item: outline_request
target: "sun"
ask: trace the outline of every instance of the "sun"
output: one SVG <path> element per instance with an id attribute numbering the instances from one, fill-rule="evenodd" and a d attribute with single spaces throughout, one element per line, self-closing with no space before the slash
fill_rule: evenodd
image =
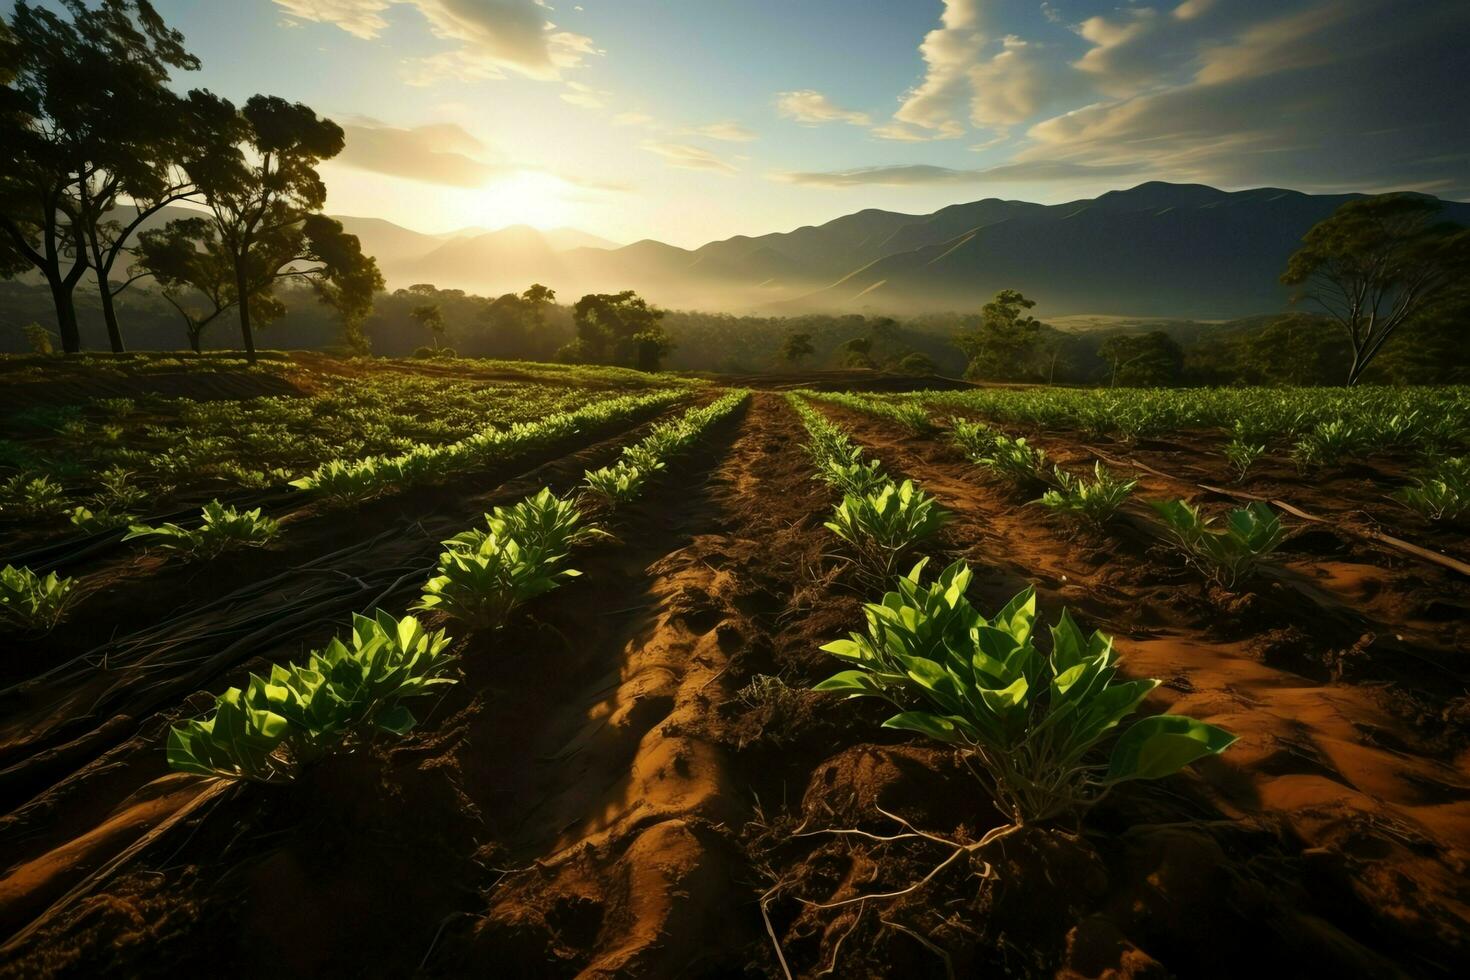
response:
<path id="1" fill-rule="evenodd" d="M 562 226 L 572 222 L 576 206 L 566 198 L 567 184 L 553 175 L 534 171 L 516 171 L 493 181 L 475 193 L 473 223 L 492 228 L 523 224 L 544 230 Z"/>

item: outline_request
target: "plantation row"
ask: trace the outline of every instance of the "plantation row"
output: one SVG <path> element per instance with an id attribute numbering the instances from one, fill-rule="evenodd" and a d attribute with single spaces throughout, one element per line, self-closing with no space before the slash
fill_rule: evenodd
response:
<path id="1" fill-rule="evenodd" d="M 513 464 L 543 450 L 563 444 L 582 431 L 632 420 L 662 409 L 687 396 L 682 389 L 656 389 L 649 394 L 608 398 L 531 422 L 518 422 L 507 428 L 488 426 L 457 442 L 441 446 L 418 446 L 404 454 L 332 461 L 291 485 L 334 504 L 354 504 L 479 467 Z M 190 559 L 209 559 L 233 548 L 262 546 L 277 538 L 282 528 L 276 519 L 263 515 L 261 508 L 242 510 L 214 501 L 204 507 L 198 527 L 187 528 L 169 522 L 157 527 L 133 523 L 123 540 L 136 539 Z M 45 630 L 55 626 L 68 609 L 76 579 L 9 565 L 0 570 L 0 622 L 25 630 Z"/>
<path id="2" fill-rule="evenodd" d="M 961 749 L 977 777 L 983 772 L 1012 823 L 969 845 L 956 845 L 950 860 L 983 847 L 1008 829 L 1084 809 L 1121 781 L 1166 777 L 1202 757 L 1224 751 L 1235 737 L 1220 729 L 1183 716 L 1159 715 L 1137 720 L 1116 738 L 1105 763 L 1088 759 L 1159 683 L 1156 679 L 1120 681 L 1112 639 L 1098 632 L 1085 636 L 1065 609 L 1050 630 L 1050 653 L 1036 646 L 1037 604 L 1034 588 L 1023 590 L 993 616 L 984 616 L 965 599 L 973 572 L 958 560 L 925 585 L 926 558 L 916 561 L 891 592 L 889 570 L 905 562 L 949 520 L 949 515 L 909 481 L 897 484 L 838 427 L 796 396 L 790 397 L 809 434 L 807 449 L 820 479 L 843 495 L 826 526 L 847 544 L 860 570 L 885 588 L 881 602 L 864 605 L 867 629 L 822 647 L 849 666 L 815 688 L 884 700 L 897 711 L 883 726 L 915 732 Z"/>
<path id="3" fill-rule="evenodd" d="M 485 383 L 382 372 L 352 379 L 299 371 L 288 376 L 319 391 L 311 396 L 262 396 L 243 401 L 170 398 L 155 395 L 93 399 L 88 405 L 27 409 L 8 417 L 0 439 L 0 471 L 13 470 L 0 484 L 0 518 L 46 521 L 68 517 L 84 530 L 127 524 L 127 512 L 144 501 L 187 491 L 263 489 L 282 484 L 333 459 L 402 454 L 422 446 L 442 446 L 469 438 L 485 428 L 484 418 L 495 418 L 497 425 L 512 425 L 575 409 L 587 400 L 588 390 L 564 384 L 526 383 Z M 604 388 L 625 393 L 650 387 L 617 377 L 604 378 Z"/>
<path id="4" fill-rule="evenodd" d="M 1089 476 L 1070 473 L 1059 465 L 1050 465 L 1044 451 L 1029 444 L 1024 437 L 1012 437 L 984 423 L 957 417 L 951 420 L 950 437 L 967 459 L 1025 493 L 1042 491 L 1034 503 L 1077 523 L 1100 528 L 1114 518 L 1133 493 L 1138 481 L 1118 479 L 1099 460 Z M 1231 590 L 1252 576 L 1286 538 L 1277 515 L 1268 505 L 1258 502 L 1228 512 L 1222 525 L 1182 499 L 1147 502 L 1161 521 L 1161 529 L 1173 540 L 1188 561 L 1212 581 Z M 939 430 L 920 403 L 892 402 L 840 393 L 805 393 L 809 396 L 897 422 L 919 433 L 933 433 Z"/>
<path id="5" fill-rule="evenodd" d="M 304 664 L 274 665 L 268 678 L 252 674 L 245 688 L 231 688 L 219 696 L 212 714 L 171 728 L 167 751 L 169 765 L 176 770 L 238 780 L 279 784 L 352 740 L 380 732 L 403 735 L 417 723 L 406 702 L 455 681 L 449 674 L 456 660 L 446 630 L 429 631 L 412 613 L 399 618 L 377 609 L 370 615 L 355 615 L 349 632 L 308 655 Z M 625 448 L 618 464 L 585 473 L 582 497 L 557 497 L 548 487 L 512 506 L 495 508 L 484 523 L 442 542 L 445 549 L 412 611 L 434 613 L 471 631 L 498 629 L 524 603 L 581 574 L 566 565 L 575 546 L 607 534 L 584 515 L 587 499 L 607 507 L 635 500 L 648 479 L 663 469 L 668 459 L 688 448 L 708 427 L 737 408 L 748 394 L 738 391 L 656 427 L 639 443 Z"/>

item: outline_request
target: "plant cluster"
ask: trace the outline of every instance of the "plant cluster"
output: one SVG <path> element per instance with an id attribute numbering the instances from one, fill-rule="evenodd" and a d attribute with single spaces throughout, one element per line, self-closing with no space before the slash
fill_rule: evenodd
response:
<path id="1" fill-rule="evenodd" d="M 61 577 L 53 571 L 42 577 L 29 568 L 6 565 L 0 572 L 0 621 L 14 628 L 37 631 L 49 630 L 60 622 L 72 597 L 75 579 Z"/>
<path id="2" fill-rule="evenodd" d="M 865 606 L 866 630 L 822 647 L 850 666 L 817 685 L 816 689 L 885 700 L 898 711 L 883 726 L 916 732 L 955 747 L 975 775 L 990 789 L 1000 810 L 1017 825 L 1066 817 L 1087 808 L 1120 782 L 1165 777 L 1206 756 L 1222 752 L 1236 739 L 1226 731 L 1184 716 L 1156 715 L 1136 721 L 1114 739 L 1114 732 L 1159 682 L 1155 680 L 1120 681 L 1112 639 L 1098 632 L 1085 636 L 1065 610 L 1052 628 L 1049 654 L 1036 646 L 1037 611 L 1034 590 L 1026 589 L 990 618 L 982 614 L 965 598 L 973 573 L 963 561 L 955 562 L 926 586 L 921 561 L 880 602 Z"/>
<path id="3" fill-rule="evenodd" d="M 517 422 L 506 428 L 488 427 L 456 442 L 438 446 L 422 444 L 395 455 L 371 456 L 355 460 L 332 460 L 290 484 L 299 489 L 316 492 L 338 503 L 356 503 L 385 493 L 443 477 L 448 473 L 485 465 L 508 462 L 567 439 L 581 431 L 640 416 L 662 408 L 684 397 L 683 391 L 665 388 L 646 395 L 617 397 L 600 400 L 569 412 L 556 412 L 536 422 Z"/>
<path id="4" fill-rule="evenodd" d="M 1214 517 L 1204 517 L 1199 508 L 1181 500 L 1150 502 L 1186 557 L 1210 579 L 1226 589 L 1231 589 L 1254 573 L 1285 539 L 1285 533 L 1275 513 L 1264 503 L 1254 502 L 1247 507 L 1232 510 L 1228 513 L 1223 527 L 1216 527 Z"/>
<path id="5" fill-rule="evenodd" d="M 1444 458 L 1417 477 L 1415 486 L 1405 488 L 1395 493 L 1395 498 L 1427 520 L 1434 521 L 1455 521 L 1470 514 L 1470 456 Z"/>
<path id="6" fill-rule="evenodd" d="M 918 435 L 930 435 L 936 432 L 937 428 L 922 402 L 910 399 L 885 400 L 881 401 L 868 396 L 846 392 L 823 392 L 803 390 L 796 394 L 805 398 L 826 402 L 887 419 Z"/>
<path id="7" fill-rule="evenodd" d="M 168 522 L 160 526 L 132 525 L 124 540 L 141 539 L 145 544 L 184 554 L 192 558 L 213 558 L 227 550 L 240 547 L 260 547 L 274 539 L 280 533 L 280 525 L 276 520 L 263 516 L 260 508 L 243 511 L 225 506 L 216 499 L 202 508 L 202 523 L 196 528 L 186 528 Z"/>
<path id="8" fill-rule="evenodd" d="M 444 631 L 429 632 L 412 616 L 397 619 L 380 609 L 373 617 L 354 616 L 350 633 L 309 654 L 304 665 L 273 665 L 268 678 L 252 674 L 245 688 L 232 687 L 218 697 L 212 714 L 171 728 L 167 748 L 168 764 L 177 771 L 272 784 L 291 780 L 307 765 L 378 730 L 400 736 L 414 728 L 416 719 L 404 702 L 455 681 L 446 675 L 454 662 Z"/>
<path id="9" fill-rule="evenodd" d="M 649 478 L 664 468 L 666 460 L 688 448 L 711 424 L 733 411 L 749 396 L 744 390 L 727 394 L 706 406 L 689 410 L 677 419 L 655 425 L 647 436 L 634 445 L 624 447 L 621 457 L 615 464 L 586 472 L 584 479 L 585 490 L 611 510 L 638 498 Z"/>
<path id="10" fill-rule="evenodd" d="M 1100 461 L 1095 463 L 1092 478 L 1074 476 L 1058 466 L 1054 470 L 1056 487 L 1048 490 L 1034 503 L 1083 523 L 1099 528 L 1110 520 L 1132 493 L 1138 481 L 1134 479 L 1125 480 L 1115 477 Z"/>
<path id="11" fill-rule="evenodd" d="M 948 522 L 949 516 L 932 498 L 907 480 L 900 484 L 884 473 L 877 461 L 864 461 L 862 452 L 842 428 L 815 410 L 795 393 L 787 399 L 800 416 L 809 436 L 806 448 L 816 470 L 816 478 L 844 494 L 824 526 L 849 546 L 864 577 L 884 583 L 914 549 L 937 533 Z"/>

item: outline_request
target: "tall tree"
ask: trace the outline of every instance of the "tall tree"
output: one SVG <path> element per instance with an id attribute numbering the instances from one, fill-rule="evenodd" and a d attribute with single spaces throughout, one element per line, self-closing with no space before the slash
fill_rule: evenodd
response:
<path id="1" fill-rule="evenodd" d="M 0 231 L 7 240 L 7 250 L 41 272 L 50 287 L 64 349 L 70 353 L 81 349 L 73 291 L 85 273 L 102 257 L 110 271 L 123 228 L 110 226 L 105 214 L 128 184 L 146 201 L 169 194 L 154 171 L 178 144 L 178 99 L 165 86 L 170 68 L 195 69 L 199 63 L 183 49 L 182 36 L 167 27 L 148 0 L 104 0 L 94 8 L 79 0 L 59 0 L 68 16 L 19 0 L 8 24 L 0 19 L 0 178 Z M 114 316 L 109 323 L 114 349 L 122 347 Z M 94 242 L 90 233 L 106 225 L 103 236 Z"/>
<path id="2" fill-rule="evenodd" d="M 1111 385 L 1160 387 L 1177 383 L 1183 370 L 1185 354 L 1179 344 L 1164 331 L 1154 331 L 1143 334 L 1121 335 L 1108 338 L 1099 346 L 1098 355 L 1111 364 Z"/>
<path id="3" fill-rule="evenodd" d="M 231 135 L 244 154 L 234 159 L 219 157 L 198 168 L 196 180 L 211 212 L 218 237 L 234 268 L 236 294 L 247 301 L 236 303 L 246 356 L 253 363 L 256 357 L 249 299 L 284 277 L 330 286 L 323 295 L 362 303 L 364 287 L 373 281 L 382 282 L 372 259 L 362 255 L 355 236 L 343 235 L 340 224 L 317 213 L 325 205 L 326 187 L 316 169 L 318 162 L 336 156 L 344 146 L 343 130 L 330 120 L 319 118 L 311 108 L 276 97 L 251 96 L 231 125 Z M 347 284 L 349 296 L 340 296 L 330 283 Z"/>
<path id="4" fill-rule="evenodd" d="M 993 300 L 982 307 L 982 320 L 976 330 L 956 334 L 954 344 L 970 358 L 966 373 L 968 377 L 995 380 L 1018 380 L 1027 376 L 1041 331 L 1040 321 L 1025 312 L 1037 305 L 1017 290 L 1007 288 L 997 293 Z"/>
<path id="5" fill-rule="evenodd" d="M 664 311 L 653 308 L 633 291 L 629 290 L 614 294 L 589 294 L 582 297 L 573 308 L 573 318 L 578 338 L 560 351 L 558 355 L 570 361 L 627 366 L 649 371 L 658 370 L 662 360 L 674 347 L 660 322 Z"/>
<path id="6" fill-rule="evenodd" d="M 436 304 L 426 304 L 415 307 L 409 315 L 422 327 L 428 330 L 431 334 L 435 351 L 441 347 L 445 329 L 445 324 L 441 308 Z"/>
<path id="7" fill-rule="evenodd" d="M 1308 232 L 1300 248 L 1290 257 L 1282 282 L 1302 287 L 1301 298 L 1313 301 L 1331 315 L 1346 332 L 1353 355 L 1346 382 L 1353 386 L 1384 345 L 1400 328 L 1446 304 L 1462 304 L 1470 271 L 1470 229 L 1435 220 L 1441 205 L 1433 199 L 1411 194 L 1391 194 L 1347 202 Z"/>
<path id="8" fill-rule="evenodd" d="M 798 364 L 801 360 L 815 353 L 815 348 L 811 341 L 811 333 L 794 331 L 787 335 L 781 350 L 781 355 L 784 360 L 794 365 Z"/>

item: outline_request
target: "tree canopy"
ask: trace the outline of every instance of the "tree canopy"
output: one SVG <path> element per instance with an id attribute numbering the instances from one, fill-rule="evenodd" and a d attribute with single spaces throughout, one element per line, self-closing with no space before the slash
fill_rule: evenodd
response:
<path id="1" fill-rule="evenodd" d="M 572 307 L 577 337 L 559 352 L 560 358 L 576 362 L 625 366 L 650 371 L 657 370 L 674 345 L 659 322 L 665 313 L 652 307 L 631 289 L 615 294 L 587 294 Z"/>

